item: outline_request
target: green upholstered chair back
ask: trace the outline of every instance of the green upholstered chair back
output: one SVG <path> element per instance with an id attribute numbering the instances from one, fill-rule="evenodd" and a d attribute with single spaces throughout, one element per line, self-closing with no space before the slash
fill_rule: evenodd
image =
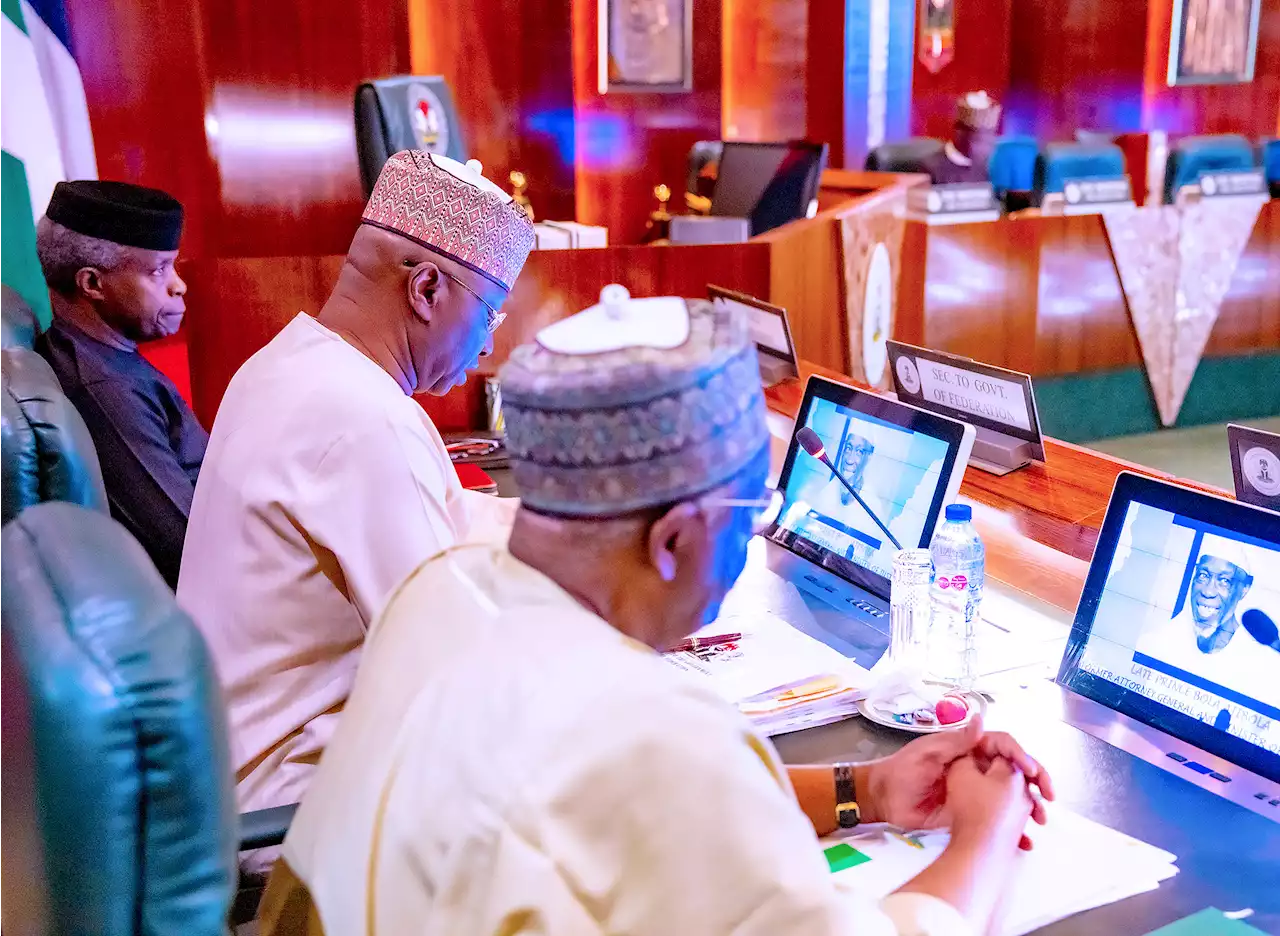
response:
<path id="1" fill-rule="evenodd" d="M 4 932 L 104 936 L 212 936 L 224 933 L 237 880 L 235 799 L 226 738 L 224 706 L 206 645 L 138 544 L 110 517 L 67 503 L 45 503 L 26 510 L 0 532 L 3 557 L 0 578 L 2 729 L 2 899 Z"/>
<path id="2" fill-rule="evenodd" d="M 35 352 L 20 346 L 0 350 L 0 522 L 7 522 L 28 506 L 50 500 L 68 501 L 103 511 L 107 510 L 107 501 L 96 451 L 85 424 L 69 399 L 65 396 L 51 367 Z"/>
<path id="3" fill-rule="evenodd" d="M 37 316 L 19 292 L 8 285 L 2 285 L 0 289 L 0 348 L 19 347 L 32 348 L 36 337 L 40 330 Z"/>

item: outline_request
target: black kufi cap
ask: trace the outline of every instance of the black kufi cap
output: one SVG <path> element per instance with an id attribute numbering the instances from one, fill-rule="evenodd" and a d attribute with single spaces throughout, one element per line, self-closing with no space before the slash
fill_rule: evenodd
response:
<path id="1" fill-rule="evenodd" d="M 77 233 L 123 245 L 158 251 L 178 250 L 183 221 L 183 208 L 181 203 L 163 191 L 123 182 L 88 180 L 58 182 L 45 213 L 49 219 Z"/>

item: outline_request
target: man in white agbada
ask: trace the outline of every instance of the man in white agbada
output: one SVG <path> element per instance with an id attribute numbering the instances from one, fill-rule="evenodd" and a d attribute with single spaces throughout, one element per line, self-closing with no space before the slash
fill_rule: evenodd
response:
<path id="1" fill-rule="evenodd" d="M 694 300 L 675 309 L 648 307 L 616 319 L 598 307 L 541 333 L 538 344 L 518 348 L 502 373 L 508 444 L 523 501 L 508 546 L 461 545 L 423 563 L 397 592 L 372 630 L 347 710 L 288 835 L 261 908 L 263 934 L 637 934 L 960 934 L 984 931 L 1030 816 L 1044 820 L 1029 783 L 1052 796 L 1047 777 L 1008 736 L 969 730 L 925 738 L 874 764 L 782 768 L 773 749 L 732 707 L 663 661 L 658 652 L 710 620 L 745 563 L 747 545 L 765 506 L 768 445 L 755 350 L 737 314 Z M 846 824 L 860 816 L 920 828 L 950 817 L 951 846 L 933 866 L 881 904 L 838 895 L 816 837 L 837 826 L 837 790 Z"/>
<path id="2" fill-rule="evenodd" d="M 220 405 L 194 499 L 177 590 L 178 600 L 198 623 L 212 651 L 229 705 L 231 741 L 242 810 L 296 802 L 301 796 L 348 696 L 367 629 L 393 589 L 426 557 L 494 527 L 504 539 L 514 510 L 497 499 L 462 490 L 436 428 L 411 395 L 447 393 L 490 349 L 501 306 L 534 241 L 530 220 L 476 168 L 413 150 L 394 155 L 382 170 L 333 292 L 316 317 L 301 313 L 235 374 Z"/>
<path id="3" fill-rule="evenodd" d="M 1174 616 L 1150 621 L 1137 645 L 1138 652 L 1270 706 L 1280 706 L 1280 659 L 1269 646 L 1260 645 L 1241 625 L 1242 604 L 1255 586 L 1256 573 L 1262 573 L 1258 589 L 1271 590 L 1280 575 L 1280 555 L 1270 550 L 1251 546 L 1214 534 L 1205 534 L 1195 563 L 1182 609 Z M 1153 618 L 1160 615 L 1159 607 L 1153 610 Z"/>

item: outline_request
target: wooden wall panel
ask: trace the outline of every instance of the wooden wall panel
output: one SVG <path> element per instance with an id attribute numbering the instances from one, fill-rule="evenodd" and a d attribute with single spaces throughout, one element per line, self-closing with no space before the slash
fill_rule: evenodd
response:
<path id="1" fill-rule="evenodd" d="M 988 223 L 935 227 L 909 221 L 904 244 L 904 272 L 899 288 L 899 314 L 895 337 L 1044 377 L 1143 366 L 1104 225 L 1100 216 L 1032 217 Z M 1204 352 L 1210 358 L 1280 350 L 1280 203 L 1265 206 L 1241 258 Z"/>
<path id="2" fill-rule="evenodd" d="M 804 137 L 806 133 L 806 82 L 809 0 L 723 0 L 722 122 L 724 139 L 755 141 L 769 141 Z"/>
<path id="3" fill-rule="evenodd" d="M 1280 133 L 1280 0 L 1261 0 L 1254 81 L 1242 84 L 1167 87 L 1167 77 L 1172 19 L 1172 0 L 1150 0 L 1148 14 L 1146 77 L 1147 92 L 1144 99 L 1144 122 L 1146 127 L 1164 129 L 1175 135 L 1202 133 L 1244 133 L 1252 138 Z"/>
<path id="4" fill-rule="evenodd" d="M 353 90 L 362 79 L 405 72 L 409 66 L 406 0 L 373 0 L 367 3 L 237 0 L 203 0 L 205 45 L 211 91 L 209 106 L 210 142 L 219 173 L 222 205 L 215 243 L 218 256 L 310 255 L 345 251 L 364 207 L 355 148 Z"/>
<path id="5" fill-rule="evenodd" d="M 685 247 L 627 247 L 572 251 L 537 251 L 532 254 L 503 310 L 510 316 L 495 336 L 494 355 L 481 361 L 479 376 L 444 398 L 418 398 L 442 430 L 467 429 L 482 424 L 484 375 L 495 373 L 516 345 L 531 340 L 539 329 L 598 302 L 602 287 L 620 282 L 636 296 L 671 295 L 705 297 L 708 281 L 758 296 L 769 296 L 769 246 L 756 244 Z M 343 255 L 300 257 L 203 259 L 183 263 L 182 274 L 189 285 L 187 322 L 193 401 L 197 415 L 206 426 L 211 425 L 226 386 L 237 369 L 301 310 L 314 314 L 322 309 L 344 261 Z"/>
<path id="6" fill-rule="evenodd" d="M 928 230 L 927 249 L 923 264 L 915 268 L 924 270 L 924 340 L 928 346 L 1025 371 L 1033 370 L 1036 314 L 1035 301 L 1039 275 L 1038 225 L 1010 223 L 959 225 Z M 911 257 L 903 262 L 911 270 Z"/>
<path id="7" fill-rule="evenodd" d="M 578 221 L 609 227 L 611 244 L 635 244 L 641 236 L 648 216 L 656 204 L 651 191 L 660 182 L 671 187 L 673 205 L 683 205 L 688 152 L 695 141 L 721 139 L 721 0 L 693 0 L 693 91 L 663 94 L 599 93 L 597 71 L 598 0 L 572 0 L 577 202 Z"/>
<path id="8" fill-rule="evenodd" d="M 529 195 L 538 219 L 569 220 L 575 218 L 574 175 L 574 133 L 571 10 L 566 0 L 409 0 L 411 66 L 414 74 L 442 74 L 449 81 L 466 134 L 470 155 L 482 161 L 486 174 L 507 189 L 511 170 L 523 171 L 530 181 Z"/>
<path id="9" fill-rule="evenodd" d="M 66 5 L 72 42 L 85 89 L 100 178 L 126 181 L 165 189 L 184 203 L 186 218 L 182 248 L 188 257 L 210 254 L 211 225 L 221 211 L 217 172 L 206 141 L 205 111 L 209 93 L 201 7 L 186 0 L 68 0 Z"/>
<path id="10" fill-rule="evenodd" d="M 912 134 L 948 139 L 954 122 L 957 97 L 968 91 L 985 90 L 999 100 L 1006 100 L 1009 86 L 1011 58 L 1027 54 L 1021 47 L 1011 47 L 1012 8 L 1016 0 L 957 0 L 955 16 L 956 43 L 954 60 L 937 74 L 931 73 L 916 60 L 912 80 Z"/>
<path id="11" fill-rule="evenodd" d="M 1099 369 L 1111 369 L 1141 364 L 1141 356 L 1102 220 L 1096 215 L 1057 218 L 1039 225 L 1039 280 L 1036 299 L 1038 307 L 1035 341 L 1035 374 L 1060 374 Z"/>
<path id="12" fill-rule="evenodd" d="M 828 166 L 846 168 L 846 86 L 845 65 L 848 52 L 846 45 L 845 3 L 810 0 L 809 7 L 807 42 L 808 55 L 803 92 L 806 102 L 805 138 L 829 144 Z M 849 168 L 863 168 L 860 160 L 858 165 Z"/>
<path id="13" fill-rule="evenodd" d="M 68 14 L 85 86 L 101 176 L 159 186 L 183 200 L 189 221 L 183 251 L 189 256 L 320 254 L 346 250 L 363 204 L 356 163 L 352 101 L 355 86 L 363 78 L 402 72 L 408 69 L 407 0 L 375 0 L 355 5 L 332 0 L 259 3 L 252 0 L 153 0 L 69 0 Z"/>
<path id="14" fill-rule="evenodd" d="M 1033 134 L 1043 139 L 1072 139 L 1075 129 L 1122 131 L 1141 129 L 1147 3 L 1106 0 L 1036 0 L 1013 3 L 1010 37 L 1011 63 L 1005 122 L 1006 130 Z"/>

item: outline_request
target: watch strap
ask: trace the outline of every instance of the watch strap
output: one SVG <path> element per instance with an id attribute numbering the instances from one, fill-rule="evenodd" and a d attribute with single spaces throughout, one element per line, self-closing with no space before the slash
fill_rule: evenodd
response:
<path id="1" fill-rule="evenodd" d="M 854 777 L 854 764 L 838 763 L 834 767 L 837 825 L 844 830 L 856 827 L 861 820 Z"/>

